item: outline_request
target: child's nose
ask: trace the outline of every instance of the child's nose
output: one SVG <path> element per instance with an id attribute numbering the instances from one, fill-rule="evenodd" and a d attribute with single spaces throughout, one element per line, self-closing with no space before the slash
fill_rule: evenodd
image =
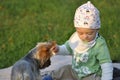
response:
<path id="1" fill-rule="evenodd" d="M 83 36 L 84 41 L 86 39 L 87 39 L 88 36 L 85 34 Z"/>

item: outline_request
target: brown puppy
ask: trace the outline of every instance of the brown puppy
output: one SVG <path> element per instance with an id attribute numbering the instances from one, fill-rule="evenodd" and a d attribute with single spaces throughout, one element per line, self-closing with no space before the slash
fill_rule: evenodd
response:
<path id="1" fill-rule="evenodd" d="M 37 46 L 30 51 L 29 51 L 27 55 L 18 61 L 14 64 L 11 72 L 11 80 L 41 80 L 41 78 L 40 74 L 39 69 L 42 69 L 49 66 L 51 62 L 50 59 L 50 58 L 53 54 L 52 49 L 56 44 L 54 41 L 52 42 L 42 42 L 37 44 Z"/>

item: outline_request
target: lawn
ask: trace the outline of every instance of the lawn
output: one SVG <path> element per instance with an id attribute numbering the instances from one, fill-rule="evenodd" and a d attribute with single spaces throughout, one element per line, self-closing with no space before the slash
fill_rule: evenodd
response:
<path id="1" fill-rule="evenodd" d="M 8 67 L 12 65 L 18 60 L 22 57 L 39 42 L 54 40 L 59 44 L 63 44 L 68 38 L 69 40 L 70 35 L 75 31 L 73 23 L 74 13 L 77 7 L 86 2 L 88 1 L 86 0 L 0 0 L 0 68 L 3 68 Z M 118 0 L 91 0 L 92 3 L 100 10 L 101 20 L 102 26 L 101 24 L 100 34 L 105 38 L 109 48 L 112 60 L 120 60 L 119 55 L 120 57 L 120 35 L 119 37 L 120 29 L 120 22 L 119 24 L 120 19 L 119 15 L 120 11 L 120 1 Z"/>

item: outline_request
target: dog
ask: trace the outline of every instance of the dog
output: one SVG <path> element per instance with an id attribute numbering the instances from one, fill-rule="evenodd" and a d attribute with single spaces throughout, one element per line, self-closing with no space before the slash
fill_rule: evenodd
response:
<path id="1" fill-rule="evenodd" d="M 50 59 L 53 54 L 54 56 L 54 51 L 53 53 L 52 49 L 56 44 L 56 42 L 54 41 L 50 42 L 41 42 L 37 44 L 35 48 L 34 48 L 30 51 L 29 51 L 27 55 L 22 58 L 13 65 L 11 72 L 11 80 L 42 80 L 41 76 L 40 75 L 40 70 L 38 69 L 43 69 L 49 66 L 51 63 Z"/>

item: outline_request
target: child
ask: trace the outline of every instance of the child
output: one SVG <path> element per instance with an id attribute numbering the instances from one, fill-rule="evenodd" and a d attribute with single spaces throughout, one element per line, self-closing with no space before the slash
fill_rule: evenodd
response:
<path id="1" fill-rule="evenodd" d="M 110 56 L 107 46 L 107 45 L 103 37 L 98 33 L 100 28 L 100 21 L 99 12 L 97 8 L 89 1 L 88 2 L 84 4 L 77 8 L 76 13 L 75 11 L 74 21 L 74 25 L 76 29 L 76 32 L 74 33 L 73 34 L 67 42 L 66 40 L 66 43 L 60 46 L 56 46 L 54 49 L 55 52 L 57 52 L 56 54 L 70 55 L 74 56 L 72 58 L 72 65 L 68 65 L 64 66 L 58 70 L 51 72 L 51 74 L 44 77 L 43 80 L 112 80 L 113 72 L 113 67 Z"/>

